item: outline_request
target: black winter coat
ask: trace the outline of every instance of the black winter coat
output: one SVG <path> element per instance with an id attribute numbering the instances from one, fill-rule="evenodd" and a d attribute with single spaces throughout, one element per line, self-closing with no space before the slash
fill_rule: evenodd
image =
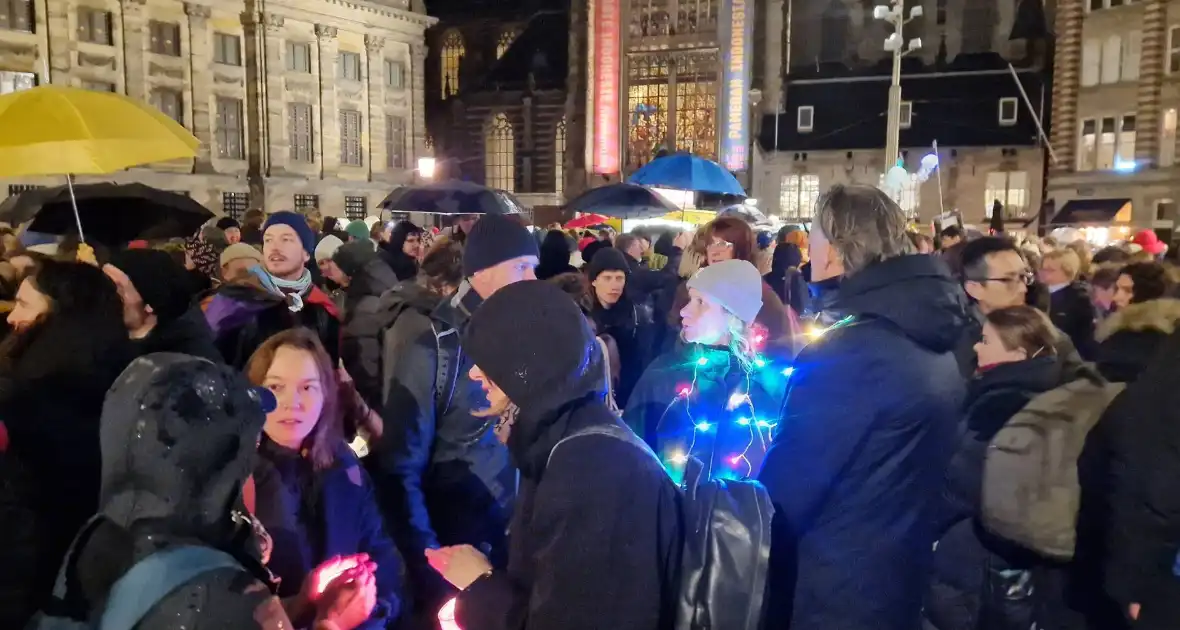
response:
<path id="1" fill-rule="evenodd" d="M 562 438 L 586 427 L 619 423 L 602 401 L 600 392 L 578 397 L 556 410 L 539 412 L 535 421 L 525 417 L 530 408 L 523 405 L 510 439 L 513 457 L 521 466 L 521 490 L 513 513 L 508 568 L 476 581 L 459 595 L 456 620 L 466 630 L 671 630 L 683 531 L 678 492 L 658 460 L 639 446 L 614 437 L 599 435 L 580 437 L 555 449 Z M 587 370 L 586 389 L 595 390 L 602 384 L 594 369 Z M 532 439 L 516 442 L 516 431 L 524 431 L 530 424 Z"/>
<path id="2" fill-rule="evenodd" d="M 342 327 L 341 360 L 365 402 L 371 409 L 380 409 L 382 391 L 381 374 L 381 333 L 389 323 L 382 315 L 380 304 L 382 295 L 398 284 L 398 277 L 382 259 L 374 259 L 369 261 L 361 271 L 352 278 L 345 292 Z"/>
<path id="3" fill-rule="evenodd" d="M 941 263 L 926 255 L 906 255 L 877 263 L 842 281 L 836 309 L 857 319 L 829 331 L 798 354 L 776 436 L 759 476 L 775 504 L 766 627 L 802 630 L 912 630 L 920 624 L 921 602 L 931 560 L 936 508 L 947 461 L 951 455 L 965 387 L 952 352 L 969 318 L 965 296 Z"/>
<path id="4" fill-rule="evenodd" d="M 1140 303 L 1132 304 L 1115 312 L 1102 323 L 1096 334 L 1098 342 L 1095 361 L 1099 370 L 1105 378 L 1113 382 L 1131 383 L 1156 355 L 1163 342 L 1180 325 L 1180 300 L 1169 298 L 1161 298 Z"/>
<path id="5" fill-rule="evenodd" d="M 213 333 L 199 308 L 193 307 L 176 320 L 156 325 L 145 338 L 133 341 L 136 357 L 158 352 L 175 352 L 204 358 L 221 364 L 224 360 L 214 341 Z"/>
<path id="6" fill-rule="evenodd" d="M 1042 593 L 1031 570 L 1052 570 L 1034 555 L 986 534 L 979 521 L 983 470 L 988 445 L 997 432 L 1034 397 L 1061 384 L 1063 371 L 1056 357 L 1041 357 L 1036 359 L 994 366 L 970 382 L 958 443 L 947 470 L 939 521 L 939 537 L 924 603 L 924 617 L 929 626 L 938 630 L 1026 630 L 1039 621 L 1042 627 L 1049 627 L 1042 616 L 1037 615 L 1036 597 Z M 1027 588 L 1012 587 L 1022 579 L 1027 581 Z M 1009 571 L 1026 573 L 1004 576 Z"/>
<path id="7" fill-rule="evenodd" d="M 1085 360 L 1094 360 L 1096 344 L 1094 337 L 1096 316 L 1095 309 L 1086 286 L 1081 283 L 1072 283 L 1050 294 L 1049 316 L 1053 324 L 1070 338 L 1081 357 Z"/>
<path id="8" fill-rule="evenodd" d="M 392 327 L 385 333 L 382 418 L 386 421 L 383 434 L 366 461 L 387 523 L 405 559 L 419 608 L 437 606 L 452 589 L 425 563 L 424 550 L 442 545 L 468 544 L 489 549 L 492 562 L 501 568 L 506 558 L 506 530 L 515 492 L 516 476 L 506 449 L 493 435 L 494 419 L 471 416 L 472 410 L 486 408 L 487 402 L 480 386 L 469 379 L 471 362 L 458 345 L 459 336 L 481 298 L 466 284 L 454 298 L 443 299 L 423 293 L 406 292 L 413 284 L 384 295 L 382 308 L 399 310 Z M 446 365 L 439 369 L 440 347 Z"/>
<path id="9" fill-rule="evenodd" d="M 1171 630 L 1180 627 L 1180 579 L 1175 568 L 1180 552 L 1180 450 L 1180 368 L 1180 335 L 1180 331 L 1171 334 L 1161 346 L 1156 358 L 1109 408 L 1097 427 L 1098 435 L 1086 449 L 1099 452 L 1106 468 L 1102 470 L 1101 503 L 1105 509 L 1103 522 L 1107 523 L 1101 561 L 1107 590 L 1124 612 L 1131 603 L 1139 603 L 1142 609 L 1134 630 Z"/>

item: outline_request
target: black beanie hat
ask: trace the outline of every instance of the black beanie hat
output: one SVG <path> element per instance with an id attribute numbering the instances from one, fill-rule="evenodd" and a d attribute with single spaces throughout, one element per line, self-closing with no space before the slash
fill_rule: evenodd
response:
<path id="1" fill-rule="evenodd" d="M 367 239 L 363 241 L 353 241 L 340 246 L 331 258 L 344 274 L 351 277 L 356 275 L 370 262 L 378 257 L 372 242 Z"/>
<path id="2" fill-rule="evenodd" d="M 548 281 L 530 280 L 511 284 L 497 291 L 475 310 L 464 332 L 462 345 L 474 362 L 523 412 L 542 413 L 590 392 L 602 378 L 602 365 L 597 361 L 598 353 L 597 343 L 581 310 L 562 289 Z"/>
<path id="3" fill-rule="evenodd" d="M 598 275 L 605 271 L 621 271 L 629 275 L 630 269 L 625 256 L 621 251 L 612 247 L 597 251 L 587 266 L 587 275 L 590 282 L 593 282 Z"/>
<path id="4" fill-rule="evenodd" d="M 525 256 L 540 257 L 536 240 L 522 224 L 515 217 L 504 215 L 484 215 L 472 228 L 466 239 L 463 256 L 463 275 L 467 277 L 506 261 Z"/>
<path id="5" fill-rule="evenodd" d="M 239 222 L 231 217 L 223 217 L 216 222 L 215 227 L 224 231 L 231 228 L 240 228 Z"/>
<path id="6" fill-rule="evenodd" d="M 584 264 L 589 265 L 594 259 L 598 253 L 607 249 L 613 249 L 612 245 L 608 241 L 596 240 L 593 242 L 588 244 L 582 251 L 582 256 Z"/>
<path id="7" fill-rule="evenodd" d="M 146 305 L 150 307 L 160 323 L 167 323 L 175 320 L 185 313 L 192 303 L 194 285 L 189 274 L 168 252 L 150 249 L 135 249 L 115 252 L 110 256 L 109 264 L 123 272 L 129 278 Z"/>

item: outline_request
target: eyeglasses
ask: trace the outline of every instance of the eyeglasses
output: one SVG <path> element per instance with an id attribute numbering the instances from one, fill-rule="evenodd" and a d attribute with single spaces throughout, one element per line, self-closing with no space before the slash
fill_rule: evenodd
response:
<path id="1" fill-rule="evenodd" d="M 709 247 L 718 246 L 720 247 L 731 248 L 733 247 L 733 243 L 727 241 L 719 238 L 713 238 L 707 245 Z"/>
<path id="2" fill-rule="evenodd" d="M 1004 277 L 991 278 L 991 277 L 982 278 L 976 281 L 981 283 L 988 282 L 1001 282 L 1008 286 L 1012 286 L 1018 284 L 1023 284 L 1027 286 L 1031 286 L 1036 278 L 1031 271 L 1025 271 L 1020 273 Z"/>

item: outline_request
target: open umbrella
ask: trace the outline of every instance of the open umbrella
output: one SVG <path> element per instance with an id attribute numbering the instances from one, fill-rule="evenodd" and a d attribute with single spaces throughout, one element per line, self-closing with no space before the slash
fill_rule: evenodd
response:
<path id="1" fill-rule="evenodd" d="M 414 212 L 430 214 L 452 215 L 499 214 L 519 214 L 525 211 L 524 206 L 510 193 L 473 183 L 456 180 L 448 180 L 429 184 L 405 186 L 396 189 L 378 204 L 379 208 L 395 212 Z"/>
<path id="2" fill-rule="evenodd" d="M 568 229 L 582 229 L 592 227 L 600 224 L 604 224 L 609 221 L 609 217 L 603 215 L 590 213 L 592 214 L 584 214 L 566 223 L 564 227 Z"/>
<path id="3" fill-rule="evenodd" d="M 0 97 L 0 128 L 6 130 L 0 136 L 0 179 L 37 175 L 66 175 L 67 190 L 72 187 L 71 174 L 105 174 L 148 163 L 195 156 L 199 141 L 181 125 L 150 105 L 121 95 L 50 84 L 16 92 Z M 80 238 L 85 239 L 78 209 L 74 207 L 74 219 Z"/>
<path id="4" fill-rule="evenodd" d="M 156 239 L 189 236 L 215 214 L 188 196 L 139 184 L 96 183 L 73 186 L 73 196 L 68 186 L 30 190 L 9 198 L 0 204 L 0 220 L 14 225 L 32 221 L 28 230 L 48 234 L 63 234 L 75 231 L 78 218 L 87 224 L 87 233 L 93 240 L 110 245 L 121 245 L 136 239 Z M 74 215 L 76 201 L 78 217 Z"/>
<path id="5" fill-rule="evenodd" d="M 642 219 L 663 216 L 680 210 L 674 204 L 650 189 L 639 185 L 624 183 L 618 183 L 589 189 L 566 204 L 565 209 L 583 213 L 592 213 L 616 218 L 633 219 Z"/>
<path id="6" fill-rule="evenodd" d="M 715 162 L 689 154 L 677 154 L 655 159 L 632 174 L 628 181 L 633 184 L 682 190 L 745 196 L 745 190 L 733 175 Z"/>

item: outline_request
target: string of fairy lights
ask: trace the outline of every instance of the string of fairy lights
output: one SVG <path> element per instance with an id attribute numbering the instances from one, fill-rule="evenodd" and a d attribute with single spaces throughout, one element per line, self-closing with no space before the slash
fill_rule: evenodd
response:
<path id="1" fill-rule="evenodd" d="M 793 366 L 779 367 L 758 354 L 748 366 L 743 365 L 743 376 L 741 385 L 729 394 L 724 410 L 733 414 L 731 421 L 749 432 L 744 448 L 724 459 L 740 477 L 754 475 L 754 465 L 750 458 L 750 451 L 756 447 L 764 452 L 772 443 L 778 423 L 759 414 L 751 394 L 756 375 L 763 370 L 774 370 L 782 377 L 789 380 L 796 370 Z M 697 391 L 702 368 L 710 366 L 711 358 L 700 353 L 693 361 L 692 380 L 686 385 L 680 386 L 671 402 L 666 406 L 657 423 L 657 432 L 670 412 L 681 404 L 692 430 L 687 449 L 674 451 L 666 458 L 669 465 L 678 468 L 683 467 L 693 455 L 699 438 L 704 434 L 719 428 L 717 424 L 702 417 L 694 416 L 693 401 Z M 852 324 L 855 318 L 848 316 L 825 328 L 814 329 L 807 334 L 812 344 L 831 330 Z M 713 457 L 709 456 L 706 466 L 711 466 Z"/>

